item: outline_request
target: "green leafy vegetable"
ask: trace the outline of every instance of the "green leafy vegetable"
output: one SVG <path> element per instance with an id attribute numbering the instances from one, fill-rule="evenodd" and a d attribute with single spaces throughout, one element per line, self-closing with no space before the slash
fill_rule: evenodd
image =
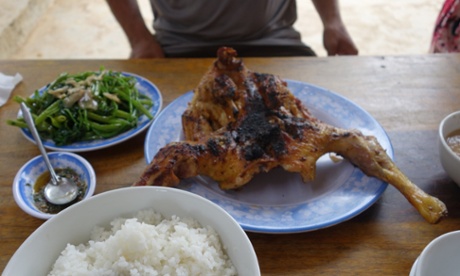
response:
<path id="1" fill-rule="evenodd" d="M 31 98 L 13 97 L 16 102 L 23 102 L 29 107 L 40 135 L 43 139 L 51 139 L 58 145 L 65 145 L 80 141 L 110 138 L 136 127 L 140 116 L 146 116 L 150 119 L 154 119 L 148 109 L 153 106 L 152 100 L 146 95 L 141 94 L 135 87 L 136 81 L 134 77 L 124 75 L 119 72 L 108 71 L 102 68 L 98 72 L 86 72 L 72 75 L 67 73 L 61 74 L 58 78 L 48 85 L 41 94 L 37 89 Z M 28 128 L 22 117 L 16 120 L 7 120 L 8 124 L 23 128 Z"/>

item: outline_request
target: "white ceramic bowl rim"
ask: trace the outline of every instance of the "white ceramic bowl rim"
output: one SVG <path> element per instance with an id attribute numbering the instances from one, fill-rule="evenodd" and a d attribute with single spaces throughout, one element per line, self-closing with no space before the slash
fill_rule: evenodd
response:
<path id="1" fill-rule="evenodd" d="M 144 186 L 146 187 L 125 187 L 101 193 L 67 208 L 37 228 L 18 249 L 8 263 L 4 271 L 5 275 L 27 275 L 34 274 L 39 275 L 47 272 L 67 243 L 76 244 L 88 242 L 91 230 L 96 226 L 108 226 L 113 219 L 133 215 L 138 211 L 151 208 L 167 217 L 173 215 L 181 217 L 191 216 L 198 220 L 202 225 L 208 225 L 214 228 L 219 234 L 222 242 L 227 248 L 227 252 L 232 260 L 240 275 L 261 275 L 256 254 L 248 237 L 236 220 L 221 207 L 207 199 L 187 191 L 166 187 Z"/>
<path id="2" fill-rule="evenodd" d="M 450 265 L 435 264 L 431 261 L 433 260 L 452 261 L 448 264 L 456 264 L 457 268 L 455 269 L 460 269 L 460 265 L 458 263 L 458 256 L 453 255 L 448 252 L 451 248 L 445 249 L 447 247 L 442 247 L 447 251 L 439 250 L 443 244 L 453 245 L 457 248 L 460 248 L 460 230 L 446 233 L 438 237 L 433 240 L 424 248 L 417 261 L 415 272 L 415 276 L 425 275 L 424 273 L 429 269 L 436 270 L 437 275 L 455 275 L 448 272 L 457 273 L 452 271 L 444 271 L 440 270 Z M 433 269 L 435 265 L 442 266 L 441 269 Z M 452 243 L 453 240 L 458 240 L 459 242 L 456 243 Z M 456 250 L 457 253 L 460 250 Z"/>
<path id="3" fill-rule="evenodd" d="M 448 115 L 441 121 L 440 126 L 438 132 L 440 143 L 444 146 L 442 147 L 446 148 L 450 155 L 452 155 L 459 162 L 460 162 L 460 158 L 451 148 L 447 143 L 446 138 L 446 136 L 450 134 L 452 131 L 445 133 L 445 126 L 452 118 L 456 117 L 460 117 L 460 111 L 456 111 Z M 457 129 L 460 129 L 460 125 L 459 125 Z"/>
<path id="4" fill-rule="evenodd" d="M 25 187 L 20 184 L 23 177 L 22 173 L 26 169 L 31 166 L 35 166 L 39 164 L 44 163 L 43 157 L 39 155 L 30 160 L 21 167 L 15 177 L 13 181 L 13 196 L 16 202 L 21 209 L 28 214 L 35 217 L 42 219 L 48 219 L 56 215 L 53 214 L 44 213 L 40 211 L 28 201 L 24 199 L 25 193 Z M 48 155 L 52 164 L 54 159 L 64 156 L 69 157 L 75 161 L 80 164 L 84 174 L 87 181 L 87 189 L 84 198 L 88 198 L 94 194 L 96 183 L 96 177 L 94 169 L 88 161 L 82 157 L 76 154 L 68 152 L 49 152 Z"/>

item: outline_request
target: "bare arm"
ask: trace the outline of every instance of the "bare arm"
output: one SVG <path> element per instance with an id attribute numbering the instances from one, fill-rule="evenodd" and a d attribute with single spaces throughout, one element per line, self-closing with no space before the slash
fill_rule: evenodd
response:
<path id="1" fill-rule="evenodd" d="M 347 31 L 343 22 L 342 21 L 339 8 L 338 0 L 312 0 L 313 3 L 322 21 L 324 27 L 323 40 L 324 46 L 329 56 L 330 55 L 358 55 L 358 50 L 355 45 Z"/>
<path id="2" fill-rule="evenodd" d="M 132 49 L 131 58 L 149 58 L 164 57 L 163 51 L 159 43 L 155 39 L 145 24 L 137 2 L 137 0 L 106 0 L 109 6 L 116 19 L 123 29 L 128 39 Z"/>

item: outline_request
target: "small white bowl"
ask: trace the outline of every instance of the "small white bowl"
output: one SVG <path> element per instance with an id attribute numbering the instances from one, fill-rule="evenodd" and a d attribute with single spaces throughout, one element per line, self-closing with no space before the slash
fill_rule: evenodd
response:
<path id="1" fill-rule="evenodd" d="M 439 130 L 439 150 L 441 163 L 444 169 L 447 173 L 460 188 L 460 157 L 456 155 L 454 151 L 450 148 L 446 141 L 446 137 L 454 131 L 460 129 L 460 111 L 452 113 L 443 119 L 440 125 Z"/>
<path id="2" fill-rule="evenodd" d="M 41 155 L 32 159 L 20 168 L 14 179 L 13 186 L 13 195 L 16 202 L 21 209 L 30 215 L 42 219 L 48 219 L 54 216 L 55 214 L 46 213 L 41 211 L 35 206 L 33 196 L 33 186 L 37 181 L 38 177 L 48 170 Z M 87 188 L 83 200 L 93 195 L 96 184 L 96 178 L 94 170 L 88 161 L 82 157 L 73 153 L 65 152 L 50 152 L 48 155 L 53 168 L 72 168 L 86 184 Z"/>
<path id="3" fill-rule="evenodd" d="M 460 264 L 459 260 L 460 252 L 460 231 L 455 231 L 444 234 L 438 237 L 429 243 L 424 249 L 414 265 L 411 275 L 418 276 L 425 276 L 440 275 L 453 276 L 459 275 L 460 269 Z"/>
<path id="4" fill-rule="evenodd" d="M 195 194 L 175 188 L 146 186 L 121 188 L 96 195 L 84 201 L 69 207 L 40 226 L 19 248 L 8 262 L 3 275 L 47 275 L 51 270 L 53 265 L 68 243 L 75 245 L 82 244 L 87 244 L 91 236 L 91 231 L 97 226 L 110 229 L 110 222 L 119 217 L 128 218 L 135 215 L 138 211 L 151 209 L 167 218 L 175 215 L 181 218 L 192 218 L 196 220 L 203 226 L 210 226 L 217 232 L 224 247 L 239 275 L 247 275 L 256 276 L 260 275 L 258 260 L 253 247 L 247 235 L 238 223 L 222 208 L 209 200 Z"/>

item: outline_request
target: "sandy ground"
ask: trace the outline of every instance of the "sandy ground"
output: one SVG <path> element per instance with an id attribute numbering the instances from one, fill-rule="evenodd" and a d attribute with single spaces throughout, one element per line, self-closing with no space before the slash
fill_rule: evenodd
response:
<path id="1" fill-rule="evenodd" d="M 55 0 L 54 4 L 36 27 L 25 43 L 11 58 L 18 59 L 118 59 L 127 58 L 130 52 L 129 45 L 120 27 L 114 18 L 104 0 L 81 0 L 77 1 Z M 343 20 L 360 51 L 360 55 L 401 55 L 424 54 L 428 52 L 432 32 L 435 20 L 444 0 L 410 0 L 398 1 L 376 0 L 369 1 L 357 0 L 340 0 Z M 321 56 L 327 55 L 322 46 L 322 27 L 321 22 L 310 1 L 302 1 L 298 0 L 298 21 L 295 26 L 301 33 L 304 42 L 309 45 Z M 139 0 L 146 22 L 150 25 L 153 17 L 147 0 Z"/>

